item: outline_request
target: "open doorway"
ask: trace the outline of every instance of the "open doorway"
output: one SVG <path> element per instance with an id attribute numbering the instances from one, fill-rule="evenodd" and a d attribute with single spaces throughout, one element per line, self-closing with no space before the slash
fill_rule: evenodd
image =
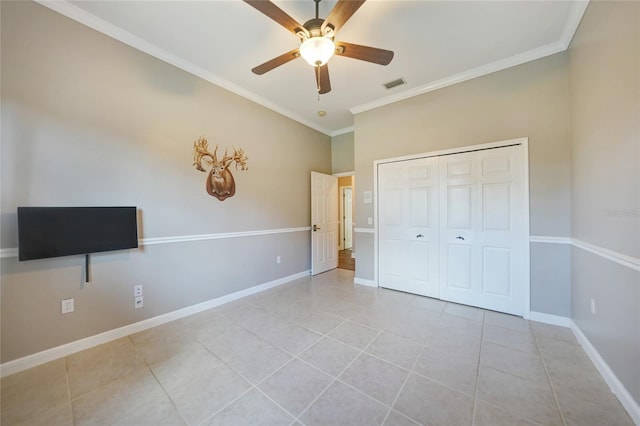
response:
<path id="1" fill-rule="evenodd" d="M 339 253 L 338 268 L 344 269 L 355 270 L 355 259 L 353 255 L 353 220 L 354 214 L 353 209 L 354 205 L 353 201 L 354 179 L 354 175 L 338 176 L 339 215 L 339 234 L 338 247 Z"/>

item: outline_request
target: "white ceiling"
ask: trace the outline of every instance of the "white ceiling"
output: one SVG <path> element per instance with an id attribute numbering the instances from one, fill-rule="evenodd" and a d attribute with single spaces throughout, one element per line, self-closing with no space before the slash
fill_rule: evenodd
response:
<path id="1" fill-rule="evenodd" d="M 562 51 L 566 49 L 587 6 L 587 0 L 561 1 L 538 0 L 528 1 L 440 1 L 368 0 L 336 35 L 336 40 L 394 50 L 395 56 L 387 67 L 335 55 L 329 62 L 332 92 L 318 97 L 313 69 L 300 57 L 261 76 L 252 74 L 251 68 L 299 46 L 299 40 L 292 33 L 240 0 L 190 1 L 51 1 L 39 0 L 42 4 L 84 24 L 329 135 L 337 135 L 352 130 L 353 114 L 392 102 Z M 275 4 L 301 23 L 315 16 L 313 0 L 276 0 Z M 320 3 L 320 17 L 326 17 L 336 1 L 324 0 Z M 388 90 L 383 87 L 383 83 L 403 77 L 407 84 Z M 326 116 L 318 117 L 319 110 L 326 111 Z"/>

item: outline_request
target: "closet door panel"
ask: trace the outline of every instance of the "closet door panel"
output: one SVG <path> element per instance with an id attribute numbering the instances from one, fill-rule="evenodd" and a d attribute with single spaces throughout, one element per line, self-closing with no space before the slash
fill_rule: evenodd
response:
<path id="1" fill-rule="evenodd" d="M 524 285 L 523 278 L 526 272 L 523 242 L 523 237 L 526 233 L 525 226 L 524 193 L 524 174 L 521 153 L 522 146 L 512 146 L 478 152 L 478 161 L 480 172 L 478 176 L 479 195 L 481 206 L 481 227 L 478 234 L 478 243 L 482 251 L 482 260 L 481 269 L 482 283 L 478 297 L 478 305 L 493 310 L 520 315 L 524 312 Z"/>
<path id="2" fill-rule="evenodd" d="M 524 213 L 523 208 L 524 180 L 520 158 L 522 146 L 512 146 L 440 157 L 441 191 L 443 198 L 441 204 L 441 268 L 442 274 L 440 295 L 445 300 L 521 315 L 523 311 L 523 272 L 524 263 L 522 241 Z"/>
<path id="3" fill-rule="evenodd" d="M 378 165 L 378 185 L 379 203 L 378 208 L 379 240 L 379 286 L 434 297 L 438 297 L 438 215 L 437 159 L 425 158 Z"/>
<path id="4" fill-rule="evenodd" d="M 476 177 L 477 173 L 477 152 L 463 153 L 439 157 L 441 205 L 440 203 L 440 232 L 441 236 L 440 255 L 441 274 L 440 285 L 440 294 L 442 299 L 472 305 L 476 303 L 480 282 L 478 275 L 479 269 L 477 240 L 478 214 L 478 201 Z"/>

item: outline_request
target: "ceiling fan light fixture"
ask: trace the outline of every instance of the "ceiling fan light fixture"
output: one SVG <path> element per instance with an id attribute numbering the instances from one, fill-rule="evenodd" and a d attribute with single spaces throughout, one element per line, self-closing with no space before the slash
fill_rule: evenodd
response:
<path id="1" fill-rule="evenodd" d="M 335 51 L 335 44 L 331 39 L 321 36 L 312 37 L 304 41 L 299 48 L 300 54 L 309 64 L 315 67 L 325 65 L 327 62 L 333 55 Z"/>

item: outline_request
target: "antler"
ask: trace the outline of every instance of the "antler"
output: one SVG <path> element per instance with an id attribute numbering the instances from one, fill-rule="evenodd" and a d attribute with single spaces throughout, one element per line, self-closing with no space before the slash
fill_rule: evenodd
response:
<path id="1" fill-rule="evenodd" d="M 212 162 L 216 162 L 218 160 L 216 159 L 217 145 L 213 154 L 208 151 L 208 141 L 204 137 L 200 137 L 197 141 L 194 142 L 194 161 L 193 165 L 197 167 L 195 168 L 200 171 L 205 172 L 205 170 L 202 166 L 202 161 L 204 157 L 210 157 Z M 213 163 L 206 161 L 211 165 Z"/>
<path id="2" fill-rule="evenodd" d="M 234 149 L 233 155 L 229 156 L 226 149 L 222 160 L 218 162 L 217 155 L 218 144 L 211 153 L 208 148 L 208 141 L 203 137 L 201 137 L 194 142 L 194 165 L 198 171 L 206 172 L 202 165 L 203 158 L 207 162 L 209 166 L 222 165 L 226 169 L 232 162 L 236 162 L 236 171 L 239 164 L 243 172 L 249 169 L 246 163 L 248 159 L 243 149 Z M 204 158 L 209 156 L 210 160 Z"/>
<path id="3" fill-rule="evenodd" d="M 246 163 L 248 159 L 243 149 L 235 149 L 234 147 L 234 152 L 232 156 L 229 156 L 227 150 L 225 150 L 224 157 L 222 161 L 226 169 L 232 162 L 236 162 L 236 171 L 239 165 L 241 166 L 241 170 L 244 171 L 248 170 L 248 167 Z"/>

